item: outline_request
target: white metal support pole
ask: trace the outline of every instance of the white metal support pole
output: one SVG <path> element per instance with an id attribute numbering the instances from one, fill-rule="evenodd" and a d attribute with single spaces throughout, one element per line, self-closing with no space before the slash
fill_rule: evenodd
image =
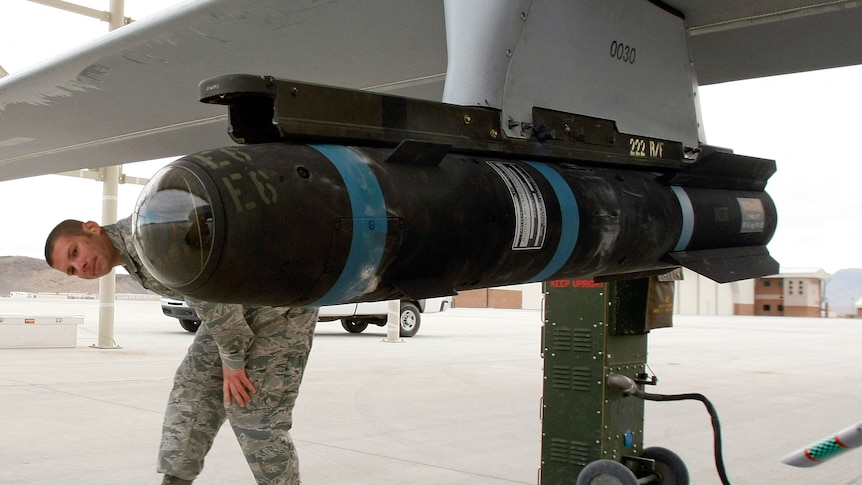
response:
<path id="1" fill-rule="evenodd" d="M 387 309 L 387 337 L 382 341 L 392 343 L 399 343 L 404 341 L 400 337 L 400 321 L 401 317 L 400 300 L 392 300 L 388 302 Z"/>
<path id="2" fill-rule="evenodd" d="M 109 274 L 100 278 L 99 307 L 99 320 L 98 341 L 94 348 L 119 348 L 114 338 L 115 307 L 116 301 L 116 275 L 113 269 Z M 117 210 L 118 188 L 121 170 L 121 166 L 111 166 L 103 169 L 103 175 L 102 226 L 117 222 Z M 124 25 L 124 0 L 110 0 L 110 9 L 109 30 L 114 30 Z"/>
<path id="3" fill-rule="evenodd" d="M 115 289 L 116 283 L 116 275 L 113 268 L 110 273 L 100 278 L 99 307 L 99 320 L 98 343 L 93 347 L 102 348 L 115 348 L 119 347 L 114 339 L 114 328 L 116 293 Z M 102 225 L 112 224 L 117 221 L 117 206 L 120 166 L 105 167 L 101 172 L 103 173 Z"/>
<path id="4" fill-rule="evenodd" d="M 109 21 L 111 16 L 113 9 L 109 12 L 102 11 L 62 0 L 28 0 L 34 3 L 41 4 L 50 7 L 89 17 L 103 21 Z"/>
<path id="5" fill-rule="evenodd" d="M 109 31 L 115 30 L 123 26 L 125 22 L 124 5 L 124 0 L 110 0 L 110 8 Z"/>

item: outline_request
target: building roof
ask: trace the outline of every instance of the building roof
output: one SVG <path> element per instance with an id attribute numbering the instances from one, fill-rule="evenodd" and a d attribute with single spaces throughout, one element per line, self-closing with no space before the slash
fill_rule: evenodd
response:
<path id="1" fill-rule="evenodd" d="M 778 274 L 765 277 L 768 278 L 802 278 L 817 279 L 825 281 L 829 281 L 832 275 L 826 272 L 823 268 L 813 267 L 799 267 L 795 268 L 790 267 L 781 269 L 783 270 Z"/>

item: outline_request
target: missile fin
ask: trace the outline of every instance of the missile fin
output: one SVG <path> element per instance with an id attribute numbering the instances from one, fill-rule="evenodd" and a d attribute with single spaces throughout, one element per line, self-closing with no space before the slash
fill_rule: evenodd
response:
<path id="1" fill-rule="evenodd" d="M 391 163 L 421 165 L 427 165 L 429 166 L 438 165 L 449 152 L 452 145 L 406 139 L 399 143 L 395 149 L 386 160 L 386 163 Z"/>
<path id="2" fill-rule="evenodd" d="M 690 165 L 664 178 L 665 183 L 675 186 L 758 191 L 764 190 L 768 180 L 776 171 L 776 164 L 773 160 L 744 156 L 722 151 L 713 151 Z"/>
<path id="3" fill-rule="evenodd" d="M 690 269 L 719 283 L 725 283 L 769 275 L 778 274 L 779 270 L 779 263 L 771 257 L 765 246 L 744 246 L 742 247 L 672 252 L 667 255 L 671 261 Z"/>

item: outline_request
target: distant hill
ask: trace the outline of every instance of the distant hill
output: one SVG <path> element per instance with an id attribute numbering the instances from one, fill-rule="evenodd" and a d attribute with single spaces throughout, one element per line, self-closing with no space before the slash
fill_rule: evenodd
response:
<path id="1" fill-rule="evenodd" d="M 833 274 L 831 280 L 826 283 L 825 297 L 829 305 L 830 311 L 847 314 L 856 314 L 855 304 L 862 296 L 862 269 L 842 269 Z"/>
<path id="2" fill-rule="evenodd" d="M 0 296 L 7 296 L 13 291 L 61 293 L 82 293 L 99 294 L 99 280 L 86 280 L 67 276 L 60 272 L 49 267 L 45 260 L 41 259 L 19 256 L 0 256 Z M 116 282 L 116 293 L 152 293 L 142 287 L 127 274 L 118 274 Z"/>

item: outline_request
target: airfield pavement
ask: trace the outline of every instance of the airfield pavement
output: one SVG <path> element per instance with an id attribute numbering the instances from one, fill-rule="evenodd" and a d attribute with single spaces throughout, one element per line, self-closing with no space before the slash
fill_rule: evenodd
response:
<path id="1" fill-rule="evenodd" d="M 337 323 L 318 323 L 312 354 L 294 414 L 293 437 L 298 448 L 304 485 L 480 485 L 537 484 L 540 464 L 542 361 L 540 354 L 541 311 L 535 310 L 457 309 L 424 316 L 418 336 L 399 343 L 384 342 L 385 329 L 374 327 L 359 335 L 346 334 Z M 117 302 L 115 338 L 121 349 L 97 349 L 98 301 L 19 300 L 0 298 L 0 314 L 81 314 L 86 322 L 77 329 L 77 347 L 53 349 L 0 349 L 0 484 L 157 484 L 156 457 L 163 411 L 175 368 L 193 337 L 161 313 L 158 301 Z M 862 484 L 862 448 L 809 469 L 792 468 L 779 462 L 784 455 L 862 420 L 862 320 L 675 316 L 675 327 L 651 332 L 649 367 L 661 380 L 648 391 L 666 393 L 701 392 L 711 399 L 720 414 L 728 475 L 733 484 Z M 645 446 L 663 446 L 677 452 L 687 464 L 693 485 L 720 484 L 713 461 L 712 430 L 704 406 L 696 402 L 646 403 Z M 253 479 L 229 426 L 222 428 L 197 484 L 253 484 Z"/>

